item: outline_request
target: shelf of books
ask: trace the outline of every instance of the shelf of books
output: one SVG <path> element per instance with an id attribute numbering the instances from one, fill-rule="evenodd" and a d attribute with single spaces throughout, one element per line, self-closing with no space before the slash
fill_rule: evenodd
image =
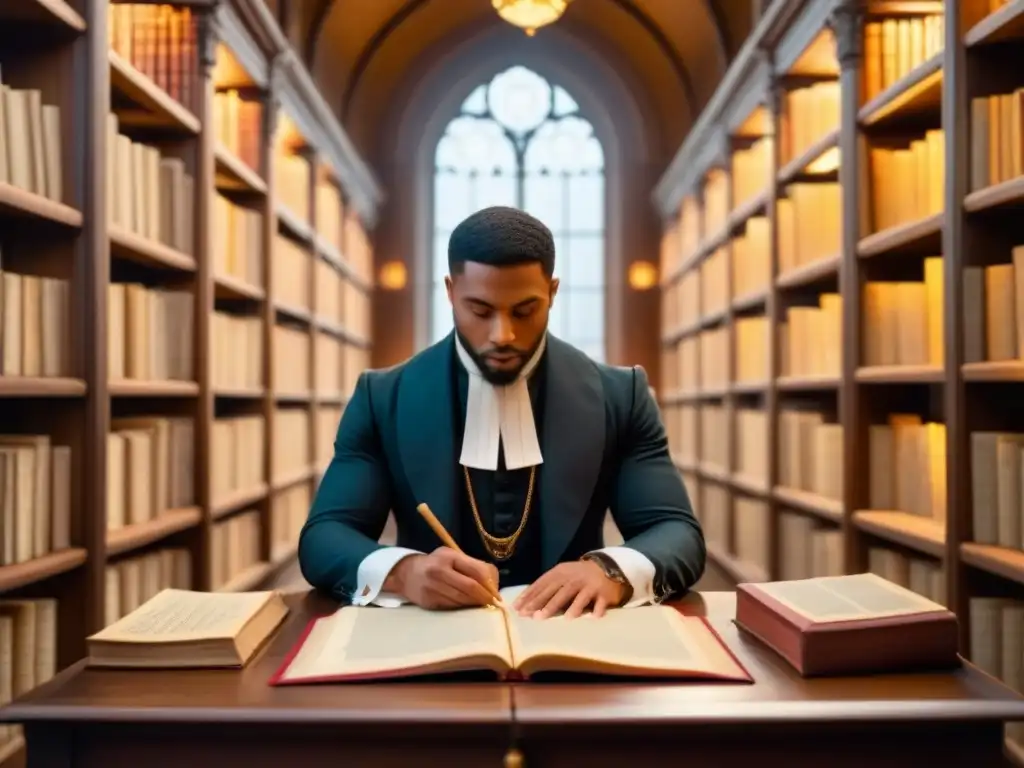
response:
<path id="1" fill-rule="evenodd" d="M 262 2 L 142 4 L 84 0 L 19 0 L 0 6 L 0 514 L 0 700 L 8 700 L 83 656 L 86 636 L 128 612 L 164 586 L 241 590 L 257 587 L 294 556 L 297 536 L 354 379 L 368 364 L 372 259 L 368 234 L 380 192 Z M 0 762 L 23 759 L 22 740 L 14 728 L 0 732 Z"/>
<path id="2" fill-rule="evenodd" d="M 671 447 L 705 529 L 711 566 L 735 581 L 813 576 L 870 570 L 950 606 L 960 618 L 963 653 L 1015 689 L 1024 689 L 1024 494 L 1024 192 L 1024 161 L 1020 152 L 1024 85 L 1024 1 L 870 2 L 779 0 L 769 10 L 654 193 L 666 221 L 662 246 L 662 407 Z M 1013 723 L 1007 728 L 1008 750 L 1024 764 L 1023 731 Z"/>

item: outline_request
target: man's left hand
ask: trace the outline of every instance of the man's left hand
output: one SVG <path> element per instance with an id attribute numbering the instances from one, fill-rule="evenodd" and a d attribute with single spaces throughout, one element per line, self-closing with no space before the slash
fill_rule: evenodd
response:
<path id="1" fill-rule="evenodd" d="M 620 584 L 608 578 L 598 564 L 589 561 L 563 562 L 553 568 L 523 591 L 512 606 L 521 615 L 541 619 L 551 617 L 564 610 L 567 618 L 579 617 L 590 606 L 595 617 L 601 617 L 608 607 L 618 607 L 623 600 L 625 588 Z"/>

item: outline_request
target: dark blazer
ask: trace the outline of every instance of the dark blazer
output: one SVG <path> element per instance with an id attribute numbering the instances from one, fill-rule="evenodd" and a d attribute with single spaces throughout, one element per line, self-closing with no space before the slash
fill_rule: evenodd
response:
<path id="1" fill-rule="evenodd" d="M 541 431 L 544 462 L 538 476 L 543 570 L 603 546 L 603 522 L 609 509 L 628 546 L 646 555 L 656 565 L 655 592 L 659 598 L 686 590 L 702 576 L 706 557 L 704 537 L 680 477 L 670 458 L 665 430 L 642 367 L 620 368 L 596 363 L 576 348 L 549 335 L 546 354 L 544 423 Z M 333 459 L 324 476 L 300 536 L 299 561 L 303 575 L 312 586 L 349 601 L 357 587 L 358 566 L 365 556 L 384 546 L 378 543 L 390 509 L 397 519 L 398 545 L 428 552 L 440 545 L 436 537 L 415 510 L 418 503 L 427 502 L 441 523 L 458 540 L 456 469 L 460 450 L 453 432 L 454 334 L 401 364 L 388 370 L 363 372 L 338 428 Z"/>

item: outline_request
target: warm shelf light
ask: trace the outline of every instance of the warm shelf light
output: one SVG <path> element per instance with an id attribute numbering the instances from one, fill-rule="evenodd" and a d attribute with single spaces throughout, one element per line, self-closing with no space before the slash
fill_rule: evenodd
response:
<path id="1" fill-rule="evenodd" d="M 649 290 L 657 285 L 658 281 L 658 269 L 652 262 L 646 261 L 638 261 L 631 264 L 628 271 L 628 283 L 633 290 L 640 291 Z"/>
<path id="2" fill-rule="evenodd" d="M 532 36 L 538 28 L 554 23 L 562 16 L 571 0 L 492 0 L 492 4 L 500 17 L 508 23 L 523 29 L 527 35 Z"/>
<path id="3" fill-rule="evenodd" d="M 398 291 L 405 288 L 407 281 L 407 272 L 405 264 L 400 261 L 390 261 L 382 265 L 379 272 L 378 281 L 379 286 L 385 290 L 392 291 Z"/>
<path id="4" fill-rule="evenodd" d="M 824 175 L 836 172 L 838 170 L 840 161 L 840 153 L 838 147 L 830 147 L 808 165 L 805 172 L 811 175 Z"/>

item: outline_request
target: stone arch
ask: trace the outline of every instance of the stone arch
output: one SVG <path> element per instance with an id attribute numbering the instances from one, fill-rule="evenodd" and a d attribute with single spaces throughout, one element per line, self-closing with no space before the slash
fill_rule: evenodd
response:
<path id="1" fill-rule="evenodd" d="M 482 33 L 475 29 L 457 43 L 446 42 L 444 51 L 422 57 L 431 64 L 419 71 L 395 97 L 396 106 L 386 123 L 391 129 L 380 138 L 378 164 L 390 192 L 376 248 L 384 260 L 399 258 L 406 262 L 411 279 L 404 300 L 412 303 L 411 321 L 413 332 L 402 351 L 383 351 L 382 363 L 395 362 L 424 344 L 428 330 L 433 211 L 432 200 L 434 150 L 447 125 L 473 88 L 510 66 L 521 63 L 571 93 L 604 147 L 607 208 L 605 221 L 607 358 L 611 363 L 632 360 L 628 329 L 634 327 L 638 308 L 628 293 L 626 278 L 629 264 L 636 255 L 649 255 L 656 224 L 649 198 L 657 170 L 653 167 L 658 141 L 649 109 L 626 80 L 594 47 L 556 27 L 530 39 L 515 30 L 500 28 Z M 394 326 L 396 308 L 381 300 L 381 322 Z M 657 322 L 657 306 L 647 312 Z M 634 360 L 655 366 L 656 359 Z"/>

